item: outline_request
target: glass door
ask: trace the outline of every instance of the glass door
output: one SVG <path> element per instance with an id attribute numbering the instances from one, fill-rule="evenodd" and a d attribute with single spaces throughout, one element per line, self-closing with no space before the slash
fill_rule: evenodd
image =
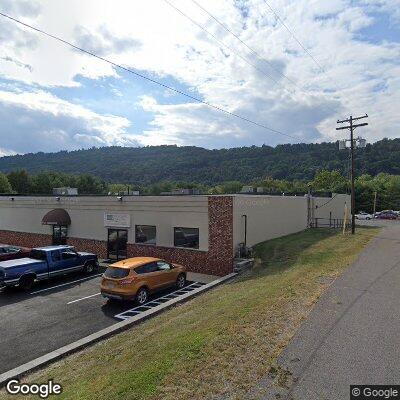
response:
<path id="1" fill-rule="evenodd" d="M 108 229 L 108 243 L 107 247 L 108 251 L 108 256 L 107 254 L 108 259 L 117 261 L 123 259 L 127 258 L 127 247 L 128 231 L 119 229 Z"/>
<path id="2" fill-rule="evenodd" d="M 67 226 L 53 225 L 53 229 L 52 242 L 53 245 L 66 245 L 67 243 L 67 238 L 68 230 Z"/>

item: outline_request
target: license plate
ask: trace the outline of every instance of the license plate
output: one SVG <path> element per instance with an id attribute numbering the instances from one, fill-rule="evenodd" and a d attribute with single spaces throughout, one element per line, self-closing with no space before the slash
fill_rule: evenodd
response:
<path id="1" fill-rule="evenodd" d="M 106 285 L 107 288 L 111 289 L 115 288 L 116 285 L 112 282 L 107 282 Z"/>

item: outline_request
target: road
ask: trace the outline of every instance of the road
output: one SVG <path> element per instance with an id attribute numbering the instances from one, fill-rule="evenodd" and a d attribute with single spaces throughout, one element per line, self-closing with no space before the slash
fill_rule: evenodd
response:
<path id="1" fill-rule="evenodd" d="M 400 384 L 400 221 L 371 221 L 366 224 L 385 226 L 379 236 L 373 240 L 361 254 L 357 261 L 334 282 L 320 299 L 308 318 L 278 359 L 278 365 L 287 372 L 288 389 L 280 392 L 282 398 L 293 400 L 331 400 L 350 399 L 350 384 Z M 277 399 L 277 390 L 271 387 L 263 393 L 265 399 Z M 269 386 L 271 382 L 266 378 L 260 385 Z"/>
<path id="2" fill-rule="evenodd" d="M 0 290 L 0 374 L 86 336 L 120 321 L 117 315 L 136 306 L 132 303 L 110 303 L 99 294 L 99 286 L 101 277 L 97 274 L 90 276 L 82 274 L 77 274 L 37 284 L 29 293 L 13 288 Z M 177 289 L 169 289 L 154 295 L 153 299 L 157 298 Z"/>

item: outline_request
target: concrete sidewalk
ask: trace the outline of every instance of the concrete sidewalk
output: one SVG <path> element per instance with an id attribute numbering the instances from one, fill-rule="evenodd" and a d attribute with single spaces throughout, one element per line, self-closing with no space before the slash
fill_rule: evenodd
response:
<path id="1" fill-rule="evenodd" d="M 327 290 L 278 360 L 279 369 L 284 372 L 286 379 L 286 388 L 276 385 L 273 378 L 267 377 L 256 385 L 251 394 L 258 398 L 270 399 L 283 398 L 297 400 L 327 399 L 331 400 L 350 399 L 350 384 L 400 384 L 400 223 L 389 223 L 361 254 L 358 260 L 337 279 Z"/>

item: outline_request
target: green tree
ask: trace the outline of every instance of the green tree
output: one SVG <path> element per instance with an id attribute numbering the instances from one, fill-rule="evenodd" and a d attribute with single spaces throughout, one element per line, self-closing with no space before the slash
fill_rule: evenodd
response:
<path id="1" fill-rule="evenodd" d="M 82 174 L 77 177 L 77 182 L 78 193 L 81 194 L 100 194 L 105 193 L 106 189 L 106 185 L 98 178 L 92 176 L 88 174 Z"/>
<path id="2" fill-rule="evenodd" d="M 12 188 L 10 184 L 6 175 L 2 173 L 0 173 L 0 193 L 10 193 L 12 192 Z"/>
<path id="3" fill-rule="evenodd" d="M 311 186 L 313 190 L 322 191 L 341 192 L 345 191 L 348 185 L 348 180 L 337 170 L 330 171 L 328 170 L 323 170 L 316 174 L 314 178 L 311 182 Z"/>
<path id="4" fill-rule="evenodd" d="M 8 180 L 10 183 L 12 188 L 16 193 L 25 194 L 30 193 L 32 189 L 32 183 L 31 179 L 26 170 L 21 169 L 14 171 L 10 172 L 7 176 Z"/>

